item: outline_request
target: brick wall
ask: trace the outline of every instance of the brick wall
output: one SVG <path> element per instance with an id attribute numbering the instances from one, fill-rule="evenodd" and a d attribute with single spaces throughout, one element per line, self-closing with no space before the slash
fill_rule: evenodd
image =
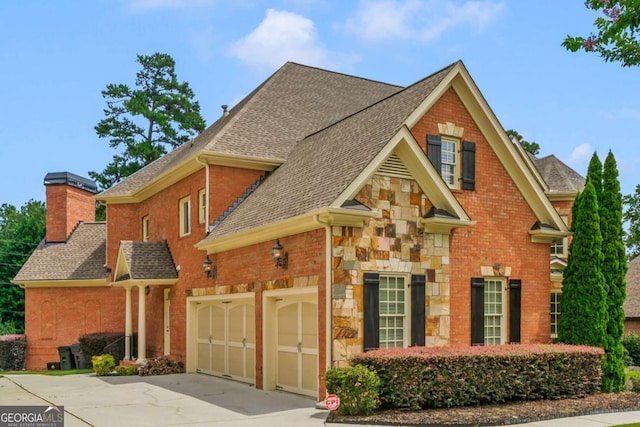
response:
<path id="1" fill-rule="evenodd" d="M 470 277 L 482 277 L 481 267 L 499 263 L 504 267 L 510 267 L 510 277 L 522 279 L 522 312 L 522 342 L 547 342 L 549 338 L 549 280 L 550 276 L 549 257 L 549 245 L 532 243 L 528 232 L 537 219 L 453 89 L 449 89 L 411 131 L 425 150 L 427 134 L 439 134 L 438 124 L 450 122 L 464 129 L 463 139 L 476 142 L 476 191 L 452 190 L 471 219 L 477 222 L 475 226 L 453 230 L 451 237 L 451 276 L 450 280 L 451 304 L 451 344 L 469 345 L 471 333 Z"/>
<path id="2" fill-rule="evenodd" d="M 33 370 L 46 369 L 47 363 L 59 361 L 58 347 L 77 343 L 80 336 L 88 333 L 109 331 L 124 332 L 124 290 L 107 287 L 89 288 L 85 287 L 67 288 L 30 288 L 25 290 L 26 320 L 26 334 L 28 338 L 27 369 Z"/>

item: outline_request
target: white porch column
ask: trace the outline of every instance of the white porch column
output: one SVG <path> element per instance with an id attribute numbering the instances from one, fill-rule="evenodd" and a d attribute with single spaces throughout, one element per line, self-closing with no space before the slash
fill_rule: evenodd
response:
<path id="1" fill-rule="evenodd" d="M 131 291 L 131 287 L 126 287 L 125 290 L 126 294 L 125 295 L 125 351 L 124 360 L 131 360 L 131 348 L 132 326 L 132 310 Z"/>
<path id="2" fill-rule="evenodd" d="M 144 361 L 146 358 L 146 304 L 145 285 L 139 285 L 138 288 L 139 299 L 138 306 L 138 361 Z"/>

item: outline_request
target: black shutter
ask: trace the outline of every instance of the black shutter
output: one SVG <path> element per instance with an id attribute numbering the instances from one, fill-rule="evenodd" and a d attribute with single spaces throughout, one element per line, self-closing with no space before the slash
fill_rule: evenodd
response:
<path id="1" fill-rule="evenodd" d="M 471 345 L 484 345 L 484 278 L 471 278 Z"/>
<path id="2" fill-rule="evenodd" d="M 425 346 L 425 275 L 411 275 L 411 346 Z"/>
<path id="3" fill-rule="evenodd" d="M 465 190 L 475 190 L 475 166 L 476 144 L 473 142 L 467 141 L 463 141 L 462 171 L 462 188 Z"/>
<path id="4" fill-rule="evenodd" d="M 363 277 L 364 287 L 363 291 L 364 301 L 364 321 L 363 328 L 364 338 L 363 343 L 365 351 L 379 348 L 379 273 L 365 272 Z"/>
<path id="5" fill-rule="evenodd" d="M 441 137 L 438 135 L 427 135 L 427 156 L 433 165 L 439 175 L 441 175 Z"/>
<path id="6" fill-rule="evenodd" d="M 512 279 L 509 283 L 509 339 L 510 343 L 521 343 L 521 279 Z"/>

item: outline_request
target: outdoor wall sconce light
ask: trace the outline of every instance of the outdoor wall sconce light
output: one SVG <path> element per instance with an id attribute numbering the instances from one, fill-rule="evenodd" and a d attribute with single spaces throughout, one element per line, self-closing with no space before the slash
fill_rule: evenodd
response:
<path id="1" fill-rule="evenodd" d="M 288 269 L 288 253 L 283 253 L 283 247 L 280 243 L 278 238 L 272 249 L 272 256 L 274 260 L 276 268 L 280 267 L 284 269 Z"/>
<path id="2" fill-rule="evenodd" d="M 202 266 L 203 270 L 207 277 L 213 278 L 214 280 L 217 279 L 217 266 L 213 266 L 208 254 L 206 258 L 203 262 Z"/>

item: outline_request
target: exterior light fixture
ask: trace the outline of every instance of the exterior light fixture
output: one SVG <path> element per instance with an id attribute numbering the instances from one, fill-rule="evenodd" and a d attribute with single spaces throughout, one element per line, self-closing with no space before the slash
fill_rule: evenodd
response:
<path id="1" fill-rule="evenodd" d="M 217 266 L 213 266 L 212 262 L 209 257 L 208 254 L 206 258 L 201 265 L 206 276 L 215 279 L 213 280 L 217 279 Z"/>
<path id="2" fill-rule="evenodd" d="M 278 238 L 272 249 L 272 256 L 274 260 L 275 266 L 276 268 L 280 267 L 284 269 L 288 269 L 288 253 L 283 252 L 283 247 L 280 243 Z"/>

